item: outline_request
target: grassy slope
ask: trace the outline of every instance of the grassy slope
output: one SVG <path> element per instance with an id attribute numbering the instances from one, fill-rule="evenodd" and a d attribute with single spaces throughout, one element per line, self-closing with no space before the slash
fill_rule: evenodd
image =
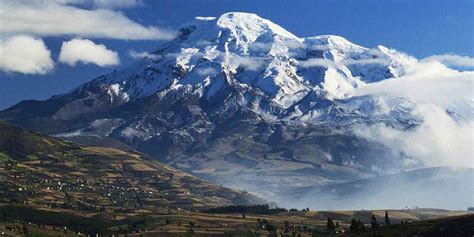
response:
<path id="1" fill-rule="evenodd" d="M 1 184 L 0 197 L 6 200 L 12 195 L 26 196 L 26 199 L 39 205 L 46 204 L 40 201 L 45 198 L 51 202 L 64 203 L 66 194 L 72 195 L 76 202 L 93 202 L 99 205 L 114 208 L 113 201 L 121 202 L 121 206 L 137 209 L 137 201 L 143 204 L 139 206 L 144 209 L 158 207 L 163 209 L 172 208 L 199 209 L 235 203 L 251 203 L 261 201 L 248 194 L 208 183 L 202 180 L 174 169 L 151 159 L 137 152 L 120 150 L 112 148 L 80 146 L 72 143 L 24 130 L 0 121 L 0 178 L 6 181 Z M 16 164 L 13 168 L 6 169 L 7 161 Z M 118 196 L 113 200 L 107 196 L 108 192 Z M 29 192 L 18 192 L 21 187 L 26 188 Z M 63 182 L 63 187 L 59 186 L 57 182 Z"/>

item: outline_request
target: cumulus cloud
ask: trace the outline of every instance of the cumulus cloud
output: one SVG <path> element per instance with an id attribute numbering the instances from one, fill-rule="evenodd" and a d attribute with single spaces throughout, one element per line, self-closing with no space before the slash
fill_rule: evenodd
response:
<path id="1" fill-rule="evenodd" d="M 150 54 L 150 53 L 145 51 L 141 52 L 138 52 L 134 50 L 129 50 L 128 52 L 130 57 L 134 59 L 147 59 L 156 60 L 160 57 L 158 55 L 154 54 Z"/>
<path id="2" fill-rule="evenodd" d="M 131 20 L 121 13 L 105 9 L 100 9 L 88 10 L 69 5 L 60 4 L 54 1 L 33 1 L 29 2 L 0 0 L 0 14 L 2 18 L 0 30 L 0 34 L 6 35 L 21 34 L 28 34 L 42 36 L 49 36 L 72 35 L 87 37 L 106 38 L 129 40 L 148 40 L 171 39 L 175 36 L 174 32 L 161 28 L 149 26 L 147 27 Z"/>
<path id="3" fill-rule="evenodd" d="M 51 58 L 51 53 L 42 40 L 34 38 L 30 36 L 22 35 L 18 35 L 4 40 L 0 40 L 0 70 L 7 72 L 17 72 L 27 74 L 46 74 L 54 69 L 54 64 Z"/>
<path id="4" fill-rule="evenodd" d="M 422 61 L 438 61 L 448 66 L 463 67 L 465 67 L 474 68 L 474 58 L 466 56 L 462 56 L 451 54 L 445 54 L 443 55 L 434 55 L 423 59 Z"/>
<path id="5" fill-rule="evenodd" d="M 382 143 L 390 147 L 392 151 L 407 155 L 421 162 L 426 166 L 444 166 L 467 167 L 474 167 L 474 139 L 471 132 L 474 131 L 474 122 L 462 122 L 458 123 L 450 117 L 443 108 L 430 104 L 419 104 L 414 112 L 423 122 L 416 128 L 412 130 L 400 130 L 381 124 L 359 127 L 355 130 L 356 134 L 367 139 Z"/>
<path id="6" fill-rule="evenodd" d="M 474 86 L 474 71 L 465 71 L 461 72 L 451 69 L 440 63 L 435 61 L 429 62 L 420 62 L 407 67 L 405 76 L 381 81 L 376 83 L 372 83 L 360 88 L 355 91 L 355 95 L 387 95 L 406 98 L 416 101 L 436 104 L 445 107 L 455 106 L 459 101 L 474 101 L 474 96 L 473 92 Z"/>
<path id="7" fill-rule="evenodd" d="M 474 167 L 474 138 L 471 133 L 474 129 L 474 102 L 474 72 L 470 71 L 461 72 L 450 69 L 436 61 L 416 63 L 407 69 L 407 75 L 400 78 L 396 78 L 370 84 L 355 91 L 355 95 L 370 95 L 400 97 L 416 102 L 416 107 L 411 113 L 422 120 L 421 125 L 406 131 L 394 129 L 383 124 L 360 127 L 356 130 L 357 134 L 368 139 L 374 139 L 390 147 L 394 150 L 412 157 L 429 166 L 437 166 L 446 165 L 464 167 Z"/>
<path id="8" fill-rule="evenodd" d="M 59 57 L 59 61 L 66 64 L 73 66 L 80 62 L 87 64 L 95 64 L 102 67 L 107 66 L 115 65 L 119 64 L 119 58 L 118 53 L 108 49 L 102 44 L 96 44 L 92 41 L 85 39 L 74 39 L 62 43 L 61 49 Z"/>

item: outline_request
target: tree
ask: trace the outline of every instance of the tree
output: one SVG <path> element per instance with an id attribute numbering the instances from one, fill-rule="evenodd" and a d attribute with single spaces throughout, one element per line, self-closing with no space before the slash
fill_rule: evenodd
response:
<path id="1" fill-rule="evenodd" d="M 350 231 L 352 233 L 361 233 L 365 232 L 365 226 L 361 220 L 358 220 L 354 218 L 351 220 Z"/>
<path id="2" fill-rule="evenodd" d="M 387 210 L 385 213 L 385 226 L 389 226 L 390 225 L 390 221 L 389 216 Z"/>
<path id="3" fill-rule="evenodd" d="M 371 225 L 373 229 L 378 229 L 379 225 L 375 216 L 375 215 L 372 214 L 371 219 Z"/>
<path id="4" fill-rule="evenodd" d="M 195 233 L 194 232 L 195 223 L 191 221 L 189 223 L 189 230 L 191 233 Z"/>
<path id="5" fill-rule="evenodd" d="M 350 230 L 351 233 L 357 233 L 359 228 L 357 220 L 354 217 L 351 221 Z"/>
<path id="6" fill-rule="evenodd" d="M 25 236 L 29 236 L 29 230 L 26 224 L 23 224 L 22 230 L 24 235 Z"/>
<path id="7" fill-rule="evenodd" d="M 288 221 L 286 219 L 284 222 L 284 233 L 288 233 L 290 228 L 290 225 Z"/>
<path id="8" fill-rule="evenodd" d="M 365 227 L 364 223 L 360 220 L 359 219 L 357 223 L 358 225 L 358 233 L 362 233 L 365 232 Z"/>
<path id="9" fill-rule="evenodd" d="M 327 221 L 327 231 L 331 233 L 335 233 L 335 226 L 334 221 L 330 218 L 328 218 Z"/>

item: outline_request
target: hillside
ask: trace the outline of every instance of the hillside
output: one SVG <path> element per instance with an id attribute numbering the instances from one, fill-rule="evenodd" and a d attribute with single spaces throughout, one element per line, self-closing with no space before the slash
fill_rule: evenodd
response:
<path id="1" fill-rule="evenodd" d="M 110 148 L 83 146 L 24 130 L 0 121 L 0 180 L 0 199 L 2 203 L 25 203 L 38 206 L 96 211 L 131 212 L 165 212 L 171 209 L 181 209 L 194 210 L 230 204 L 250 204 L 262 201 L 247 193 L 233 190 L 209 183 L 150 159 L 141 153 Z"/>

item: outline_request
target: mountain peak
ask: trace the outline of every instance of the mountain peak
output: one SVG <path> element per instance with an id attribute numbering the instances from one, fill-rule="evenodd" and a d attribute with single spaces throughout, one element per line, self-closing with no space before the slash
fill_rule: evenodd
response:
<path id="1" fill-rule="evenodd" d="M 230 12 L 224 14 L 219 17 L 217 21 L 217 25 L 222 28 L 230 29 L 233 33 L 238 34 L 243 33 L 247 37 L 249 41 L 253 41 L 262 34 L 270 32 L 277 35 L 287 38 L 297 38 L 297 37 L 280 26 L 274 23 L 269 20 L 262 18 L 257 15 L 252 13 L 236 12 Z"/>
<path id="2" fill-rule="evenodd" d="M 336 48 L 344 50 L 350 50 L 360 52 L 366 50 L 367 50 L 367 48 L 357 45 L 351 42 L 345 38 L 340 36 L 334 35 L 320 35 L 318 36 L 310 37 L 306 38 L 307 41 L 311 41 L 316 42 L 322 45 L 326 45 L 331 48 Z"/>
<path id="3" fill-rule="evenodd" d="M 230 96 L 236 107 L 248 109 L 268 118 L 316 120 L 321 119 L 325 116 L 315 104 L 326 101 L 344 99 L 355 89 L 370 83 L 402 75 L 409 56 L 384 48 L 368 49 L 354 44 L 342 37 L 333 35 L 299 38 L 276 24 L 255 14 L 238 12 L 230 12 L 217 17 L 196 17 L 194 21 L 183 26 L 177 39 L 164 44 L 155 51 L 156 58 L 140 61 L 122 70 L 105 75 L 79 88 L 72 94 L 62 95 L 74 97 L 74 101 L 55 113 L 56 118 L 69 119 L 91 111 L 101 111 L 126 104 L 134 103 L 137 99 L 156 95 L 157 99 L 198 97 L 202 103 L 227 106 L 226 102 L 220 99 Z M 77 110 L 75 106 L 83 106 L 82 100 L 97 101 L 93 106 L 85 106 L 83 111 Z"/>

